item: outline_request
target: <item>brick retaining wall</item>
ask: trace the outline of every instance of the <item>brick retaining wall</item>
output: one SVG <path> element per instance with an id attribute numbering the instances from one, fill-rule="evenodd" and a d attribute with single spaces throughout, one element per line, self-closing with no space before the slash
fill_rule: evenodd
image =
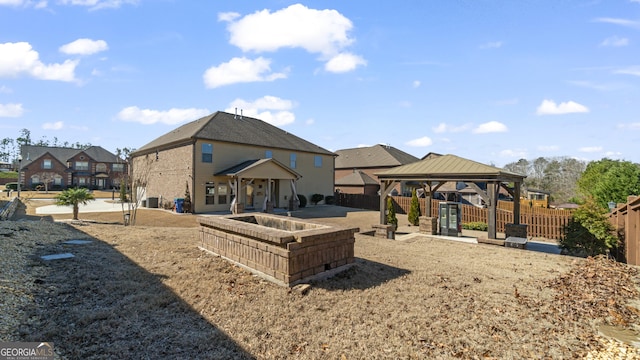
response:
<path id="1" fill-rule="evenodd" d="M 249 214 L 206 217 L 199 217 L 200 229 L 199 235 L 202 248 L 249 269 L 280 285 L 291 286 L 328 271 L 334 271 L 354 262 L 354 234 L 360 230 L 356 228 L 341 228 L 294 218 L 261 213 L 256 215 Z M 260 226 L 245 220 L 239 221 L 232 218 L 248 216 L 259 217 L 258 224 L 279 222 L 281 226 L 274 227 Z M 296 229 L 302 227 L 302 230 L 289 231 L 280 229 Z"/>

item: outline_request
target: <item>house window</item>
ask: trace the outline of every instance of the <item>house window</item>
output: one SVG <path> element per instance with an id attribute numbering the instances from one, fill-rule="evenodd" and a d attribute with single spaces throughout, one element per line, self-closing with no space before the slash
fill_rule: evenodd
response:
<path id="1" fill-rule="evenodd" d="M 290 167 L 291 169 L 295 169 L 297 165 L 297 155 L 295 153 L 291 153 L 290 156 Z"/>
<path id="2" fill-rule="evenodd" d="M 265 153 L 265 158 L 269 159 L 273 157 L 272 151 L 270 150 L 266 150 Z"/>
<path id="3" fill-rule="evenodd" d="M 56 174 L 53 179 L 53 184 L 56 185 L 61 186 L 62 184 L 62 178 L 61 176 Z"/>
<path id="4" fill-rule="evenodd" d="M 35 175 L 31 176 L 31 183 L 34 184 L 38 184 L 40 183 L 40 179 L 38 175 Z"/>
<path id="5" fill-rule="evenodd" d="M 202 153 L 202 162 L 205 163 L 212 163 L 212 161 L 213 145 L 210 143 L 203 143 L 201 147 Z"/>
<path id="6" fill-rule="evenodd" d="M 116 163 L 112 164 L 112 170 L 115 172 L 123 172 L 124 170 L 124 164 L 120 163 Z"/>
<path id="7" fill-rule="evenodd" d="M 218 204 L 227 204 L 227 200 L 228 188 L 227 184 L 220 183 L 217 188 L 218 192 Z"/>
<path id="8" fill-rule="evenodd" d="M 322 167 L 322 157 L 318 155 L 317 154 L 314 158 L 314 166 L 318 168 Z"/>
<path id="9" fill-rule="evenodd" d="M 209 182 L 205 184 L 205 204 L 208 205 L 213 205 L 215 200 L 215 184 L 211 182 Z"/>
<path id="10" fill-rule="evenodd" d="M 86 179 L 87 178 L 82 177 L 78 178 L 78 185 L 82 186 L 85 185 L 86 185 Z"/>
<path id="11" fill-rule="evenodd" d="M 106 173 L 107 171 L 107 165 L 103 163 L 100 163 L 96 165 L 96 172 L 101 173 Z"/>
<path id="12" fill-rule="evenodd" d="M 88 171 L 89 169 L 89 163 L 86 161 L 76 161 L 75 164 L 75 170 L 80 171 Z"/>
<path id="13" fill-rule="evenodd" d="M 43 167 L 41 168 L 46 169 L 52 169 L 52 163 L 50 159 L 47 159 L 43 160 Z"/>

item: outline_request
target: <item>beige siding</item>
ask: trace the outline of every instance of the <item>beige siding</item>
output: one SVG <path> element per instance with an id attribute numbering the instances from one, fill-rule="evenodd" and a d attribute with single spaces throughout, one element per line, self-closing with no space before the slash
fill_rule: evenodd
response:
<path id="1" fill-rule="evenodd" d="M 266 151 L 270 149 L 273 158 L 288 168 L 292 151 L 237 144 L 199 140 L 195 143 L 158 152 L 158 158 L 156 162 L 154 153 L 134 158 L 134 164 L 144 164 L 143 158 L 149 157 L 149 179 L 146 193 L 143 198 L 152 197 L 161 197 L 166 201 L 172 201 L 176 197 L 184 197 L 185 183 L 189 181 L 194 213 L 225 211 L 230 211 L 231 189 L 227 187 L 227 195 L 219 195 L 219 186 L 228 185 L 228 177 L 213 175 L 248 160 L 262 159 L 266 157 Z M 316 154 L 297 152 L 297 166 L 293 171 L 303 176 L 296 184 L 297 192 L 310 199 L 311 195 L 317 193 L 327 196 L 333 194 L 334 178 L 333 168 L 334 158 L 329 155 L 322 155 L 322 167 L 316 167 L 314 162 Z M 277 196 L 274 206 L 279 207 L 286 207 L 291 196 L 291 189 L 289 181 L 273 179 L 272 195 Z M 253 206 L 260 208 L 268 186 L 266 179 L 255 179 L 253 183 L 254 191 Z M 202 162 L 202 147 L 203 143 L 211 143 L 213 147 L 212 163 Z M 206 204 L 206 189 L 208 184 L 215 187 L 215 195 L 211 197 L 213 204 Z M 239 201 L 245 204 L 248 199 L 242 192 Z"/>

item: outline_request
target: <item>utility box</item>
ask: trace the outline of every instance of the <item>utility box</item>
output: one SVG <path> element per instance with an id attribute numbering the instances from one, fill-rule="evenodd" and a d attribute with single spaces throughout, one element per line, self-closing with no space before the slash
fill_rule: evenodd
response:
<path id="1" fill-rule="evenodd" d="M 457 237 L 461 235 L 462 226 L 461 222 L 462 208 L 462 204 L 457 202 L 440 202 L 439 205 L 439 223 L 440 235 L 447 236 L 453 236 Z"/>

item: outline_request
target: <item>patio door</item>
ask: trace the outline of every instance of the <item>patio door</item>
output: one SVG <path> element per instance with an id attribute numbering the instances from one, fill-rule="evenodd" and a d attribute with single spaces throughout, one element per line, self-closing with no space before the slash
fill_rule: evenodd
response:
<path id="1" fill-rule="evenodd" d="M 254 207 L 254 185 L 250 184 L 249 183 L 246 187 L 245 200 L 245 208 L 248 209 L 253 209 Z"/>

